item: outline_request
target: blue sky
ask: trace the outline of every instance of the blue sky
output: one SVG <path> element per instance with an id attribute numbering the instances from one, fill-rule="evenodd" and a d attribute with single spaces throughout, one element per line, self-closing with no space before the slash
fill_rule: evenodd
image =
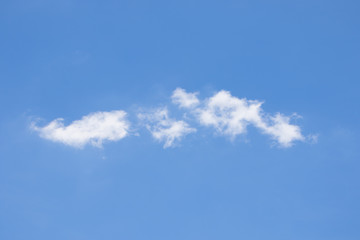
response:
<path id="1" fill-rule="evenodd" d="M 260 239 L 354 240 L 360 238 L 360 184 L 359 115 L 360 5 L 357 1 L 104 1 L 43 0 L 6 1 L 0 2 L 0 81 L 0 239 L 157 239 Z M 59 117 L 64 120 L 51 129 L 45 127 Z M 256 103 L 263 103 L 254 113 L 247 110 Z M 181 90 L 184 98 L 176 98 L 176 89 Z M 282 120 L 274 120 L 279 112 Z M 184 104 L 191 98 L 193 104 Z"/>

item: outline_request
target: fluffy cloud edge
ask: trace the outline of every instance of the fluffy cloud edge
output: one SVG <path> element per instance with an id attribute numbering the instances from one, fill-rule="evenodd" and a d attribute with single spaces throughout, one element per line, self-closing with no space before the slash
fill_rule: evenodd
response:
<path id="1" fill-rule="evenodd" d="M 182 109 L 184 107 L 184 103 L 188 102 L 187 99 L 196 97 L 196 101 L 197 105 L 192 105 L 188 104 L 191 113 L 200 125 L 214 128 L 216 132 L 222 135 L 228 136 L 232 139 L 239 135 L 246 133 L 248 125 L 252 125 L 259 129 L 263 133 L 269 135 L 282 147 L 291 147 L 295 141 L 304 141 L 305 139 L 301 132 L 301 128 L 296 125 L 290 124 L 291 117 L 278 113 L 273 116 L 264 112 L 262 108 L 263 102 L 256 100 L 249 100 L 245 98 L 238 98 L 234 96 L 233 97 L 229 91 L 222 90 L 217 92 L 212 96 L 204 100 L 200 101 L 196 96 L 196 93 L 189 93 L 182 89 L 178 88 L 173 92 L 172 99 L 186 99 L 184 100 L 172 101 Z"/>
<path id="2" fill-rule="evenodd" d="M 191 128 L 185 121 L 181 120 L 176 120 L 169 117 L 168 110 L 167 108 L 159 108 L 147 113 L 142 113 L 138 114 L 138 118 L 143 122 L 145 122 L 146 127 L 151 134 L 153 138 L 160 142 L 164 143 L 163 147 L 166 148 L 175 146 L 179 141 L 189 134 L 198 131 L 194 128 Z"/>
<path id="3" fill-rule="evenodd" d="M 181 109 L 182 108 L 192 108 L 197 106 L 200 102 L 198 98 L 197 97 L 198 93 L 197 92 L 193 93 L 189 93 L 187 92 L 183 89 L 178 87 L 174 90 L 172 95 L 171 98 L 173 103 L 179 105 Z"/>
<path id="4" fill-rule="evenodd" d="M 84 146 L 89 144 L 96 147 L 101 148 L 104 141 L 117 141 L 122 139 L 129 135 L 130 124 L 126 118 L 127 114 L 125 111 L 120 110 L 105 112 L 94 112 L 82 117 L 80 120 L 74 120 L 70 125 L 65 126 L 62 118 L 55 119 L 43 127 L 40 127 L 33 121 L 30 128 L 38 133 L 40 137 L 51 141 L 60 143 L 77 148 L 83 148 Z"/>

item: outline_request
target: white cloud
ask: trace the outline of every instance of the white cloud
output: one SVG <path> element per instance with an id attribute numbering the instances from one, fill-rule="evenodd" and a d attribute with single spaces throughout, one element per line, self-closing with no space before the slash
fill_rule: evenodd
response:
<path id="1" fill-rule="evenodd" d="M 233 137 L 239 134 L 245 133 L 247 125 L 251 122 L 255 122 L 260 120 L 259 112 L 261 111 L 261 102 L 255 101 L 248 101 L 245 99 L 239 99 L 235 97 L 231 96 L 230 92 L 224 91 L 220 91 L 210 98 L 206 100 L 204 105 L 202 108 L 198 108 L 196 112 L 200 123 L 206 126 L 213 126 L 219 133 Z"/>
<path id="2" fill-rule="evenodd" d="M 176 88 L 173 93 L 171 99 L 172 97 L 172 102 L 179 105 L 182 108 L 191 108 L 196 106 L 199 104 L 199 100 L 196 95 L 198 94 L 196 93 L 187 93 L 184 89 L 180 88 Z"/>
<path id="3" fill-rule="evenodd" d="M 73 147 L 80 148 L 84 147 L 87 143 L 97 147 L 102 147 L 103 141 L 117 141 L 127 136 L 130 125 L 126 119 L 126 112 L 122 111 L 112 111 L 108 112 L 96 112 L 83 117 L 81 120 L 77 120 L 73 122 L 68 126 L 64 126 L 63 119 L 59 118 L 54 120 L 44 127 L 38 127 L 33 122 L 32 129 L 38 132 L 41 137 L 55 142 L 59 142 Z"/>
<path id="4" fill-rule="evenodd" d="M 211 97 L 202 102 L 202 105 L 190 111 L 194 114 L 201 125 L 214 127 L 218 133 L 229 136 L 233 139 L 238 135 L 246 133 L 247 126 L 251 124 L 260 129 L 264 133 L 269 135 L 278 142 L 279 145 L 283 147 L 289 147 L 297 140 L 304 140 L 301 130 L 299 126 L 290 124 L 290 118 L 279 113 L 274 116 L 269 116 L 263 113 L 261 106 L 262 102 L 254 100 L 240 99 L 231 95 L 230 92 L 222 90 Z M 191 93 L 186 93 L 183 89 L 182 95 L 191 95 Z M 181 107 L 181 103 L 177 103 Z"/>
<path id="5" fill-rule="evenodd" d="M 270 121 L 269 119 L 271 125 L 268 125 L 264 124 L 264 119 L 258 127 L 262 129 L 264 133 L 271 135 L 282 147 L 289 147 L 293 145 L 293 142 L 298 140 L 303 141 L 305 140 L 305 137 L 301 134 L 301 130 L 299 126 L 290 124 L 290 117 L 285 116 L 279 113 L 277 113 L 274 117 L 270 117 Z"/>
<path id="6" fill-rule="evenodd" d="M 164 142 L 164 148 L 174 146 L 175 142 L 181 140 L 184 136 L 188 134 L 196 131 L 196 129 L 190 127 L 186 122 L 182 121 L 177 121 L 168 117 L 168 110 L 165 108 L 161 108 L 156 110 L 151 113 L 143 114 L 138 114 L 138 118 L 146 122 L 146 126 L 147 128 L 155 139 L 161 142 Z"/>
<path id="7" fill-rule="evenodd" d="M 194 124 L 213 128 L 219 134 L 234 139 L 239 135 L 246 134 L 248 125 L 251 125 L 260 130 L 261 133 L 268 135 L 280 146 L 285 147 L 289 147 L 293 145 L 295 141 L 307 141 L 316 142 L 318 136 L 314 135 L 304 137 L 299 126 L 291 123 L 292 116 L 286 116 L 280 113 L 277 113 L 273 115 L 265 113 L 262 108 L 263 102 L 255 100 L 250 100 L 233 96 L 227 91 L 221 90 L 205 100 L 199 100 L 196 93 L 189 93 L 181 88 L 176 88 L 171 96 L 172 102 L 184 111 L 183 119 Z M 81 148 L 88 144 L 101 148 L 104 141 L 117 141 L 125 137 L 129 134 L 130 124 L 126 118 L 126 112 L 119 110 L 120 111 L 98 112 L 90 114 L 65 126 L 62 118 L 55 119 L 45 126 L 41 127 L 32 124 L 32 129 L 39 133 L 41 137 L 55 142 L 59 142 L 74 147 Z M 160 108 L 143 114 L 138 114 L 138 117 L 150 132 L 153 138 L 164 143 L 164 149 L 173 146 L 187 135 L 197 131 L 196 129 L 183 120 L 177 120 L 169 117 L 169 113 L 167 108 Z"/>

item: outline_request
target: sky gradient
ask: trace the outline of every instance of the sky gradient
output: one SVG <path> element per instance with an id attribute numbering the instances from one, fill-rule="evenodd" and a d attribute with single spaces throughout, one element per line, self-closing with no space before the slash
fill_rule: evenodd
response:
<path id="1" fill-rule="evenodd" d="M 359 120 L 360 4 L 356 1 L 85 1 L 5 0 L 0 2 L 0 81 L 0 239 L 68 239 L 72 240 L 113 239 L 176 239 L 317 240 L 356 240 L 360 238 L 360 161 Z M 50 123 L 61 124 L 49 129 L 43 130 Z M 76 125 L 68 126 L 85 117 L 86 121 Z M 248 111 L 252 105 L 252 114 L 238 115 Z M 289 116 L 276 120 L 275 116 Z M 60 117 L 63 122 L 52 122 Z"/>

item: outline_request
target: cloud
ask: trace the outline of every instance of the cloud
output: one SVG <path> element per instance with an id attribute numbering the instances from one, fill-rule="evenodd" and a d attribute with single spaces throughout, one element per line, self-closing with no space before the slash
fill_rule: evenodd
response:
<path id="1" fill-rule="evenodd" d="M 265 119 L 258 127 L 263 130 L 264 133 L 271 135 L 273 139 L 274 139 L 283 147 L 289 147 L 293 145 L 294 141 L 304 141 L 305 137 L 302 135 L 300 127 L 296 125 L 290 124 L 290 117 L 277 113 L 276 115 L 272 117 L 268 120 L 270 123 L 269 125 L 265 124 Z"/>
<path id="2" fill-rule="evenodd" d="M 230 92 L 223 90 L 216 92 L 213 96 L 203 99 L 198 99 L 198 93 L 187 92 L 181 88 L 176 88 L 173 92 L 171 98 L 172 103 L 179 107 L 183 113 L 183 119 L 178 120 L 169 117 L 169 112 L 167 107 L 160 108 L 142 113 L 137 113 L 138 119 L 141 119 L 141 126 L 145 126 L 147 130 L 151 132 L 152 137 L 158 141 L 164 143 L 163 147 L 166 148 L 174 146 L 188 134 L 198 131 L 194 126 L 202 126 L 211 128 L 219 135 L 226 136 L 232 140 L 241 135 L 246 134 L 248 126 L 252 126 L 258 129 L 261 133 L 270 136 L 280 147 L 290 147 L 297 141 L 317 142 L 317 135 L 310 135 L 305 138 L 299 125 L 291 123 L 292 119 L 299 115 L 295 114 L 288 116 L 281 113 L 270 114 L 265 112 L 262 107 L 263 101 L 253 100 L 232 96 Z M 118 109 L 118 111 L 102 112 L 96 112 L 88 115 L 65 126 L 62 118 L 55 119 L 45 126 L 40 127 L 33 123 L 31 128 L 39 133 L 40 137 L 56 142 L 59 142 L 77 148 L 82 148 L 88 144 L 101 148 L 104 141 L 117 141 L 129 135 L 130 125 L 126 118 L 127 113 Z"/>
<path id="3" fill-rule="evenodd" d="M 246 133 L 247 126 L 250 124 L 260 129 L 262 133 L 270 135 L 273 139 L 277 141 L 280 146 L 285 147 L 291 147 L 294 141 L 299 140 L 303 141 L 305 139 L 299 126 L 290 124 L 290 118 L 279 113 L 274 116 L 269 115 L 264 113 L 261 107 L 263 103 L 256 100 L 248 100 L 244 98 L 240 99 L 231 95 L 230 92 L 222 90 L 218 92 L 213 96 L 198 103 L 198 107 L 192 109 L 191 112 L 201 125 L 212 127 L 221 135 L 226 135 L 233 139 L 238 135 Z M 191 93 L 187 93 L 181 88 L 181 95 L 186 96 L 195 96 Z M 176 89 L 173 94 L 173 98 L 178 94 Z M 182 102 L 178 100 L 177 104 L 181 107 Z"/>
<path id="4" fill-rule="evenodd" d="M 179 105 L 182 108 L 191 108 L 196 106 L 199 104 L 199 100 L 196 95 L 199 93 L 187 93 L 184 89 L 180 88 L 176 88 L 173 93 L 171 99 L 172 97 L 172 102 Z"/>
<path id="5" fill-rule="evenodd" d="M 32 125 L 32 129 L 39 133 L 40 137 L 56 142 L 59 142 L 77 148 L 82 148 L 88 144 L 101 148 L 104 141 L 117 141 L 127 136 L 130 125 L 126 118 L 126 112 L 119 110 L 120 111 L 100 112 L 96 112 L 85 116 L 80 120 L 73 121 L 69 126 L 64 126 L 63 119 L 59 118 L 54 120 L 44 127 L 38 127 L 34 122 Z"/>
<path id="6" fill-rule="evenodd" d="M 186 122 L 181 120 L 179 121 L 169 118 L 167 108 L 160 108 L 150 113 L 144 114 L 138 114 L 139 119 L 146 122 L 146 127 L 151 133 L 154 138 L 159 141 L 164 143 L 164 148 L 173 147 L 176 142 L 181 140 L 185 136 L 191 133 L 196 132 L 196 129 L 190 127 Z"/>
<path id="7" fill-rule="evenodd" d="M 239 99 L 235 97 L 231 96 L 230 92 L 224 91 L 220 91 L 210 98 L 204 101 L 204 107 L 196 109 L 197 116 L 200 123 L 206 126 L 211 126 L 215 128 L 219 133 L 233 137 L 246 131 L 246 128 L 249 123 L 259 121 L 259 113 L 261 110 L 261 102 L 255 101 L 248 101 L 245 99 Z"/>

